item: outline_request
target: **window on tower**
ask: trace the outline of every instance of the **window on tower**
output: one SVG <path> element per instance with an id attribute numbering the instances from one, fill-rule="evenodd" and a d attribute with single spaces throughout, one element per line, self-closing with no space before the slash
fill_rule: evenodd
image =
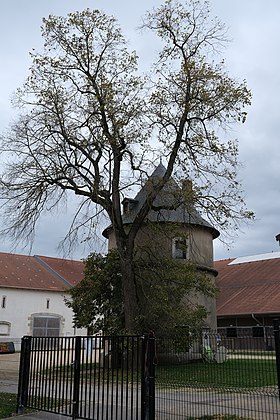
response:
<path id="1" fill-rule="evenodd" d="M 175 259 L 188 259 L 189 257 L 189 242 L 187 238 L 181 237 L 175 237 L 177 238 L 173 238 L 172 247 L 172 257 Z"/>

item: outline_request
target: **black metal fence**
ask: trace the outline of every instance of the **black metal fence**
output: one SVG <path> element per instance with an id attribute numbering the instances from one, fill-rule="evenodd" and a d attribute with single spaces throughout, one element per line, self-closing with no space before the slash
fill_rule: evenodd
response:
<path id="1" fill-rule="evenodd" d="M 150 352 L 151 343 L 148 337 L 125 336 L 67 337 L 31 337 L 25 336 L 22 340 L 17 412 L 22 413 L 25 407 L 56 413 L 74 418 L 87 419 L 145 419 L 148 411 L 154 411 L 150 404 L 155 400 L 152 394 L 153 388 L 149 381 Z"/>
<path id="2" fill-rule="evenodd" d="M 229 418 L 230 414 L 236 418 L 275 420 L 280 418 L 280 410 L 278 381 L 275 345 L 275 336 L 272 329 L 272 335 L 267 338 L 271 344 L 268 348 L 258 337 L 242 336 L 241 332 L 236 345 L 225 336 L 207 331 L 202 332 L 193 336 L 189 334 L 182 334 L 176 337 L 160 338 L 156 339 L 156 348 L 157 360 L 155 386 L 156 391 L 155 406 L 156 418 L 163 420 L 188 419 L 213 418 Z M 224 417 L 214 417 L 219 415 Z"/>
<path id="3" fill-rule="evenodd" d="M 18 399 L 18 412 L 21 413 L 25 407 L 57 413 L 74 418 L 102 420 L 136 419 L 147 420 L 198 419 L 218 415 L 233 416 L 237 418 L 275 420 L 280 418 L 280 340 L 279 323 L 264 337 L 242 336 L 241 330 L 238 337 L 229 337 L 221 331 L 213 333 L 209 331 L 183 331 L 171 337 L 116 337 L 90 337 L 46 338 L 24 337 L 22 343 L 21 363 Z M 239 340 L 233 345 L 234 338 Z"/>

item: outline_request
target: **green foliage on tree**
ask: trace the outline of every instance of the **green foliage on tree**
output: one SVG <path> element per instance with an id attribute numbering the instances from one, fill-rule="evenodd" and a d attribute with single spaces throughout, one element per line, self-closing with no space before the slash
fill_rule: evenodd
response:
<path id="1" fill-rule="evenodd" d="M 71 298 L 66 300 L 66 305 L 72 309 L 74 313 L 74 325 L 79 328 L 87 328 L 90 334 L 100 333 L 101 331 L 106 334 L 120 333 L 124 332 L 124 307 L 122 291 L 122 277 L 120 267 L 120 261 L 117 252 L 112 251 L 105 256 L 94 253 L 90 254 L 85 261 L 84 279 L 78 285 L 70 289 Z"/>
<path id="2" fill-rule="evenodd" d="M 195 303 L 195 294 L 202 294 L 214 297 L 216 292 L 216 288 L 208 277 L 191 263 L 186 264 L 169 258 L 159 258 L 152 264 L 143 261 L 136 261 L 136 277 L 138 293 L 140 297 L 140 310 L 137 322 L 141 327 L 142 332 L 155 331 L 157 334 L 171 332 L 177 327 L 187 327 L 194 328 L 202 326 L 208 313 L 203 305 Z M 105 256 L 98 254 L 90 254 L 85 261 L 84 279 L 70 291 L 71 298 L 66 300 L 66 305 L 74 311 L 74 325 L 79 328 L 86 327 L 90 334 L 101 333 L 107 334 L 121 334 L 127 332 L 125 325 L 124 303 L 120 259 L 116 250 L 112 250 Z"/>
<path id="3" fill-rule="evenodd" d="M 237 175 L 238 161 L 238 145 L 226 132 L 232 124 L 246 121 L 246 108 L 250 103 L 251 95 L 244 81 L 240 82 L 230 77 L 218 52 L 226 42 L 225 29 L 218 19 L 212 19 L 207 0 L 188 0 L 184 3 L 174 0 L 168 0 L 145 15 L 142 27 L 159 38 L 161 47 L 152 67 L 144 74 L 138 70 L 137 52 L 128 50 L 126 40 L 115 18 L 97 10 L 86 10 L 69 14 L 65 17 L 53 16 L 43 19 L 42 32 L 45 47 L 41 52 L 31 51 L 32 62 L 27 80 L 15 94 L 14 103 L 19 109 L 19 116 L 2 138 L 1 146 L 2 158 L 0 185 L 4 225 L 2 233 L 17 241 L 32 243 L 37 223 L 42 213 L 64 208 L 69 197 L 75 197 L 76 211 L 65 239 L 65 245 L 73 246 L 81 236 L 93 241 L 100 214 L 106 215 L 113 229 L 121 267 L 126 329 L 132 332 L 140 331 L 142 327 L 138 323 L 140 311 L 134 260 L 134 245 L 139 232 L 156 198 L 172 175 L 178 180 L 188 178 L 193 180 L 193 199 L 198 209 L 202 209 L 217 229 L 238 229 L 240 221 L 253 217 L 246 209 Z M 153 185 L 133 222 L 127 230 L 122 223 L 121 204 L 124 196 L 130 196 L 131 185 L 140 185 L 151 169 L 151 162 L 158 163 L 161 158 L 166 167 L 165 175 Z"/>

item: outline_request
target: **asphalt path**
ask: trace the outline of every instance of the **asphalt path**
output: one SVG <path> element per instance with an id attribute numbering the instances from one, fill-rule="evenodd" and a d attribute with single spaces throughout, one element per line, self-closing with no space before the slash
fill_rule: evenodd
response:
<path id="1" fill-rule="evenodd" d="M 188 416 L 199 417 L 212 414 L 232 414 L 256 420 L 280 420 L 280 402 L 277 390 L 265 389 L 261 392 L 241 393 L 242 392 L 234 393 L 217 390 L 206 389 L 178 388 L 173 387 L 172 389 L 158 389 L 156 395 L 156 420 L 175 420 L 184 419 Z M 4 372 L 0 371 L 0 392 L 17 393 L 18 385 L 18 379 L 17 372 Z M 72 418 L 64 416 L 45 412 L 34 412 L 34 413 L 17 416 L 16 419 L 33 420 L 66 420 Z M 117 418 L 110 414 L 116 412 L 115 407 L 111 407 L 109 403 L 106 407 L 107 414 L 105 418 L 109 420 L 116 420 L 127 417 L 122 417 L 123 413 L 119 406 Z M 91 408 L 81 402 L 83 411 L 90 413 Z M 101 414 L 102 401 L 96 401 L 95 413 L 99 404 Z M 126 419 L 135 420 L 137 417 L 135 412 Z M 105 401 L 110 401 L 110 398 L 105 398 Z M 98 418 L 94 415 L 93 419 Z M 15 420 L 15 417 L 10 418 Z M 103 416 L 98 417 L 103 418 Z"/>

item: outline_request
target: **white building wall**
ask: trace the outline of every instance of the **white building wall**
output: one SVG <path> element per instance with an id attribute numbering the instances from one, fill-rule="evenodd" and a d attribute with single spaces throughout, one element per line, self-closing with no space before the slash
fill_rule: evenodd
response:
<path id="1" fill-rule="evenodd" d="M 14 341 L 17 351 L 20 347 L 21 337 L 25 335 L 32 335 L 32 317 L 34 314 L 47 316 L 56 315 L 61 317 L 60 328 L 60 336 L 86 335 L 86 329 L 75 329 L 73 326 L 73 315 L 72 310 L 65 305 L 64 298 L 67 297 L 67 293 L 51 291 L 43 291 L 6 288 L 0 288 L 0 341 Z M 4 306 L 2 304 L 4 297 Z"/>

